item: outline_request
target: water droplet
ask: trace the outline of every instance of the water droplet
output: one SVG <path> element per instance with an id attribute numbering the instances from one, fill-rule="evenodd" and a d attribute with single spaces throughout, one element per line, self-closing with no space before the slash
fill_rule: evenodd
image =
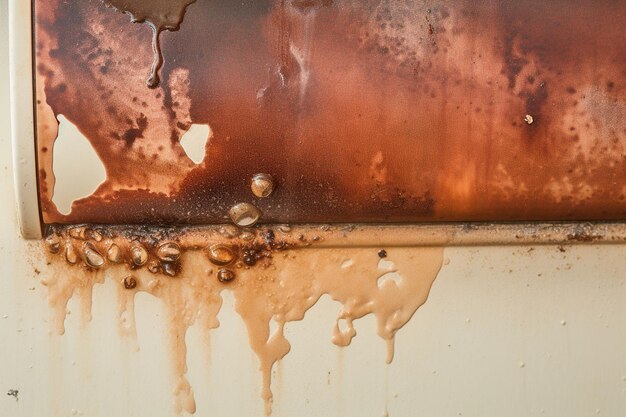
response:
<path id="1" fill-rule="evenodd" d="M 232 271 L 228 269 L 220 269 L 218 272 L 217 276 L 219 281 L 223 283 L 232 282 L 235 278 L 235 273 Z"/>
<path id="2" fill-rule="evenodd" d="M 384 249 L 382 249 L 378 251 L 378 255 L 382 260 L 382 258 L 386 258 L 387 256 L 387 251 Z"/>
<path id="3" fill-rule="evenodd" d="M 107 256 L 110 261 L 114 263 L 119 263 L 121 260 L 121 251 L 119 247 L 115 244 L 112 244 L 108 250 L 107 252 Z"/>
<path id="4" fill-rule="evenodd" d="M 131 276 L 129 276 L 123 279 L 123 283 L 125 288 L 130 290 L 136 288 L 137 284 L 137 282 L 135 278 Z"/>
<path id="5" fill-rule="evenodd" d="M 45 242 L 48 249 L 51 253 L 55 254 L 59 252 L 60 250 L 60 240 L 58 236 L 56 235 L 51 235 L 46 238 Z"/>
<path id="6" fill-rule="evenodd" d="M 235 260 L 235 255 L 231 247 L 221 244 L 215 244 L 210 247 L 208 255 L 211 262 L 216 265 L 221 266 L 225 266 L 231 263 Z"/>
<path id="7" fill-rule="evenodd" d="M 139 245 L 136 245 L 131 248 L 130 252 L 131 254 L 131 258 L 133 262 L 136 266 L 141 266 L 145 265 L 148 259 L 148 254 L 146 250 L 143 246 Z"/>
<path id="8" fill-rule="evenodd" d="M 83 246 L 83 252 L 85 259 L 86 264 L 90 267 L 95 268 L 99 268 L 103 266 L 105 262 L 104 258 L 91 243 L 87 242 Z"/>
<path id="9" fill-rule="evenodd" d="M 261 212 L 254 205 L 247 203 L 239 203 L 231 208 L 229 211 L 229 215 L 232 221 L 237 225 L 241 227 L 248 227 L 252 226 L 257 223 L 261 216 Z"/>
<path id="10" fill-rule="evenodd" d="M 534 117 L 528 114 L 527 114 L 524 119 L 527 124 L 530 125 L 534 122 Z"/>
<path id="11" fill-rule="evenodd" d="M 178 274 L 179 270 L 179 264 L 166 262 L 168 263 L 162 263 L 163 271 L 167 276 L 174 277 Z"/>
<path id="12" fill-rule="evenodd" d="M 78 261 L 78 255 L 75 250 L 73 246 L 70 242 L 66 242 L 65 253 L 65 257 L 68 263 L 72 264 L 76 264 Z"/>
<path id="13" fill-rule="evenodd" d="M 254 175 L 251 182 L 251 189 L 254 195 L 259 198 L 265 198 L 269 197 L 272 193 L 274 189 L 274 181 L 270 174 L 260 173 Z"/>
<path id="14" fill-rule="evenodd" d="M 160 260 L 168 262 L 174 262 L 178 260 L 180 256 L 181 251 L 179 245 L 173 242 L 169 242 L 167 243 L 161 244 L 157 250 L 157 255 Z"/>

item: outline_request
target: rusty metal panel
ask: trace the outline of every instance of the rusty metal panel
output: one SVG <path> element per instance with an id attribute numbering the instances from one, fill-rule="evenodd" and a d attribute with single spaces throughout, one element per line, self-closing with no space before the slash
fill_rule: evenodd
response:
<path id="1" fill-rule="evenodd" d="M 40 191 L 43 218 L 45 223 L 216 223 L 226 220 L 231 206 L 246 201 L 259 207 L 264 222 L 392 222 L 554 220 L 626 220 L 626 3 L 617 1 L 517 1 L 265 0 L 238 2 L 224 0 L 142 1 L 81 1 L 35 0 L 36 106 Z M 74 202 L 71 214 L 61 214 L 52 202 L 54 180 L 52 153 L 61 114 L 86 136 L 105 166 L 107 178 L 93 195 Z M 192 125 L 210 126 L 204 161 L 194 164 L 179 142 Z M 250 179 L 257 173 L 270 173 L 277 187 L 269 198 L 257 199 L 250 193 Z"/>

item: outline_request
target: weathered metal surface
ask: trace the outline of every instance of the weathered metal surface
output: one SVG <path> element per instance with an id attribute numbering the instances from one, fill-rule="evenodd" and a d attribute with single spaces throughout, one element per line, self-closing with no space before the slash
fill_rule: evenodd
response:
<path id="1" fill-rule="evenodd" d="M 219 223 L 227 220 L 230 207 L 242 202 L 253 202 L 262 212 L 261 222 L 384 222 L 626 219 L 626 3 L 611 1 L 369 1 L 253 1 L 199 0 L 189 5 L 178 31 L 160 33 L 160 46 L 164 59 L 158 88 L 149 89 L 145 82 L 153 62 L 152 32 L 146 24 L 131 24 L 128 16 L 98 1 L 35 0 L 37 112 L 41 203 L 45 223 Z M 107 181 L 91 196 L 75 202 L 70 215 L 59 214 L 51 200 L 54 184 L 52 154 L 60 113 L 77 126 L 92 144 L 107 169 Z M 192 124 L 209 124 L 212 131 L 203 164 L 194 165 L 178 142 Z M 271 174 L 276 188 L 270 197 L 259 200 L 250 192 L 250 179 L 259 172 Z"/>

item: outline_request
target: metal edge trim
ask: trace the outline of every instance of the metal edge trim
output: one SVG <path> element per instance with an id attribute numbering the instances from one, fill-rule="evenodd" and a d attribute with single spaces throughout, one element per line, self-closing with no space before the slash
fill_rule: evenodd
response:
<path id="1" fill-rule="evenodd" d="M 314 246 L 326 247 L 366 246 L 397 247 L 443 246 L 448 247 L 481 246 L 524 246 L 535 245 L 626 244 L 626 223 L 552 222 L 540 223 L 509 223 L 426 224 L 420 225 L 360 225 L 339 227 L 333 226 L 323 235 L 323 240 Z"/>
<path id="2" fill-rule="evenodd" d="M 9 0 L 9 38 L 11 137 L 13 153 L 13 171 L 19 226 L 23 239 L 40 239 L 42 235 L 38 193 L 35 129 L 34 115 L 32 35 L 32 1 L 16 0 Z"/>
<path id="3" fill-rule="evenodd" d="M 540 223 L 511 223 L 421 224 L 334 224 L 320 225 L 306 224 L 290 225 L 266 224 L 258 226 L 259 231 L 266 229 L 278 230 L 279 235 L 286 233 L 292 236 L 303 235 L 305 247 L 324 248 L 375 247 L 451 247 L 486 246 L 583 245 L 604 245 L 609 244 L 626 245 L 626 222 L 544 222 Z M 201 247 L 223 235 L 224 227 L 233 225 L 176 226 L 145 226 L 129 225 L 84 225 L 47 225 L 47 232 L 51 233 L 56 228 L 71 228 L 78 227 L 103 228 L 114 234 L 133 236 L 137 234 L 149 236 L 153 234 L 160 235 L 164 233 L 172 236 L 183 235 L 190 246 Z"/>

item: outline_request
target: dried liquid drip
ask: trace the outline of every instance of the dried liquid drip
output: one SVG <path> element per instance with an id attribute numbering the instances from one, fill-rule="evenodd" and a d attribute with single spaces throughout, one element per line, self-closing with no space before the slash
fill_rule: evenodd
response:
<path id="1" fill-rule="evenodd" d="M 311 246 L 312 242 L 321 242 L 337 230 L 268 229 L 257 234 L 254 241 L 225 237 L 216 229 L 187 229 L 165 232 L 158 230 L 113 228 L 99 241 L 81 241 L 94 252 L 104 253 L 114 245 L 119 249 L 119 257 L 130 261 L 118 264 L 101 257 L 105 263 L 99 270 L 94 270 L 86 260 L 77 264 L 68 263 L 62 253 L 52 253 L 45 249 L 50 265 L 49 275 L 43 273 L 57 329 L 62 334 L 68 300 L 76 293 L 84 299 L 85 317 L 90 315 L 91 292 L 95 284 L 110 278 L 119 286 L 120 308 L 120 333 L 135 339 L 134 298 L 139 291 L 151 294 L 164 302 L 168 312 L 168 335 L 173 356 L 172 364 L 175 411 L 193 413 L 196 408 L 193 390 L 186 377 L 187 371 L 185 336 L 190 326 L 199 325 L 208 330 L 218 327 L 217 317 L 222 304 L 221 291 L 231 291 L 235 300 L 235 309 L 246 325 L 251 348 L 258 357 L 262 376 L 262 394 L 267 414 L 271 413 L 272 403 L 271 376 L 274 365 L 290 351 L 291 347 L 284 334 L 284 327 L 288 322 L 304 320 L 307 311 L 325 294 L 342 305 L 336 321 L 328 326 L 329 339 L 338 346 L 348 346 L 355 335 L 359 319 L 371 313 L 376 317 L 378 335 L 388 344 L 388 361 L 392 360 L 395 334 L 426 300 L 431 286 L 443 263 L 443 248 L 387 248 L 387 264 L 381 266 L 378 248 L 327 248 Z M 248 253 L 254 250 L 259 255 L 255 266 L 238 269 L 236 275 L 228 270 L 215 271 L 208 253 L 216 245 L 227 245 L 233 252 Z M 181 253 L 177 263 L 161 262 L 158 254 L 174 238 Z M 143 267 L 132 262 L 132 253 L 141 243 L 148 260 Z M 64 228 L 55 228 L 54 235 L 60 240 L 66 239 L 78 243 Z M 175 280 L 168 276 L 166 265 L 175 265 L 177 273 Z M 151 272 L 149 266 L 153 261 L 161 264 L 158 273 Z M 398 279 L 384 279 L 391 272 L 398 273 Z M 271 322 L 277 323 L 276 329 L 271 333 Z"/>
<path id="2" fill-rule="evenodd" d="M 160 36 L 163 30 L 174 31 L 178 30 L 183 20 L 185 14 L 186 8 L 197 0 L 102 0 L 104 4 L 112 7 L 120 11 L 131 15 L 131 21 L 139 23 L 147 23 L 150 27 L 152 31 L 152 48 L 154 57 L 149 76 L 146 83 L 149 88 L 157 88 L 160 82 L 159 72 L 163 64 L 163 55 L 160 44 Z"/>
<path id="3" fill-rule="evenodd" d="M 160 45 L 160 40 L 161 30 L 157 29 L 155 26 L 151 25 L 152 33 L 152 46 L 154 57 L 152 65 L 150 71 L 148 79 L 146 80 L 146 84 L 149 88 L 153 89 L 159 86 L 160 80 L 159 72 L 163 64 L 163 56 Z"/>
<path id="4" fill-rule="evenodd" d="M 141 266 L 145 265 L 148 260 L 148 254 L 146 250 L 143 246 L 139 245 L 135 245 L 131 248 L 130 253 L 133 264 L 137 266 Z"/>

